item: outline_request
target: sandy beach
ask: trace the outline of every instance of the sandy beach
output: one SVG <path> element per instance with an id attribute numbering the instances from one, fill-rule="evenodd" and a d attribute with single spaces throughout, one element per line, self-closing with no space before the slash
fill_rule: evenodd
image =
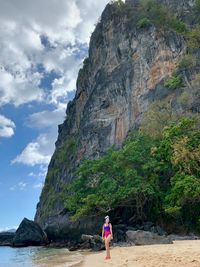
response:
<path id="1" fill-rule="evenodd" d="M 111 247 L 111 260 L 104 260 L 105 251 L 96 253 L 92 252 L 86 255 L 85 256 L 83 262 L 75 266 L 80 267 L 141 267 L 200 267 L 200 240 L 196 240 L 192 241 L 174 241 L 174 244 L 166 245 L 137 246 L 127 247 Z"/>

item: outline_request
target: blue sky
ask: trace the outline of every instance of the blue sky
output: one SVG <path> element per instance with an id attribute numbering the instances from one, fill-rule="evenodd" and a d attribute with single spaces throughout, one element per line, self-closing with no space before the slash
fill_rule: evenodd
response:
<path id="1" fill-rule="evenodd" d="M 17 227 L 24 217 L 33 219 L 46 174 L 48 163 L 55 148 L 54 144 L 57 137 L 57 126 L 64 121 L 67 102 L 73 98 L 75 93 L 77 73 L 82 64 L 83 59 L 87 56 L 89 40 L 90 36 L 99 17 L 108 0 L 100 0 L 96 1 L 90 0 L 60 0 L 56 1 L 52 0 L 35 1 L 27 0 L 0 0 L 0 231 Z"/>

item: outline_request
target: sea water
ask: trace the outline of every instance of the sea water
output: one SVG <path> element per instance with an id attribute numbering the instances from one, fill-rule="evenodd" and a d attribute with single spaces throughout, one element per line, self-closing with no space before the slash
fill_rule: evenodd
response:
<path id="1" fill-rule="evenodd" d="M 82 260 L 82 255 L 78 252 L 69 252 L 67 248 L 62 248 L 56 249 L 58 248 L 36 247 L 16 248 L 6 247 L 0 247 L 0 267 L 65 267 L 72 266 Z"/>

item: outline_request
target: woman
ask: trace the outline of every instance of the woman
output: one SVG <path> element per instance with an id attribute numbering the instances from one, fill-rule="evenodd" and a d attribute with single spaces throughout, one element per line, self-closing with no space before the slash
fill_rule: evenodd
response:
<path id="1" fill-rule="evenodd" d="M 112 226 L 111 222 L 110 224 L 109 216 L 106 216 L 105 219 L 105 223 L 103 224 L 102 231 L 102 239 L 105 241 L 106 255 L 105 259 L 111 259 L 110 252 L 109 244 L 111 240 L 112 238 L 113 240 Z"/>

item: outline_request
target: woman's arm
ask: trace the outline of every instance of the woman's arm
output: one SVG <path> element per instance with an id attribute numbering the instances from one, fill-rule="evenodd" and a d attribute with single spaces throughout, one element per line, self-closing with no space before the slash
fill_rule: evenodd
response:
<path id="1" fill-rule="evenodd" d="M 111 236 L 113 240 L 113 238 L 112 225 L 110 222 L 110 226 Z"/>
<path id="2" fill-rule="evenodd" d="M 104 226 L 103 224 L 102 231 L 102 239 L 104 239 Z"/>

